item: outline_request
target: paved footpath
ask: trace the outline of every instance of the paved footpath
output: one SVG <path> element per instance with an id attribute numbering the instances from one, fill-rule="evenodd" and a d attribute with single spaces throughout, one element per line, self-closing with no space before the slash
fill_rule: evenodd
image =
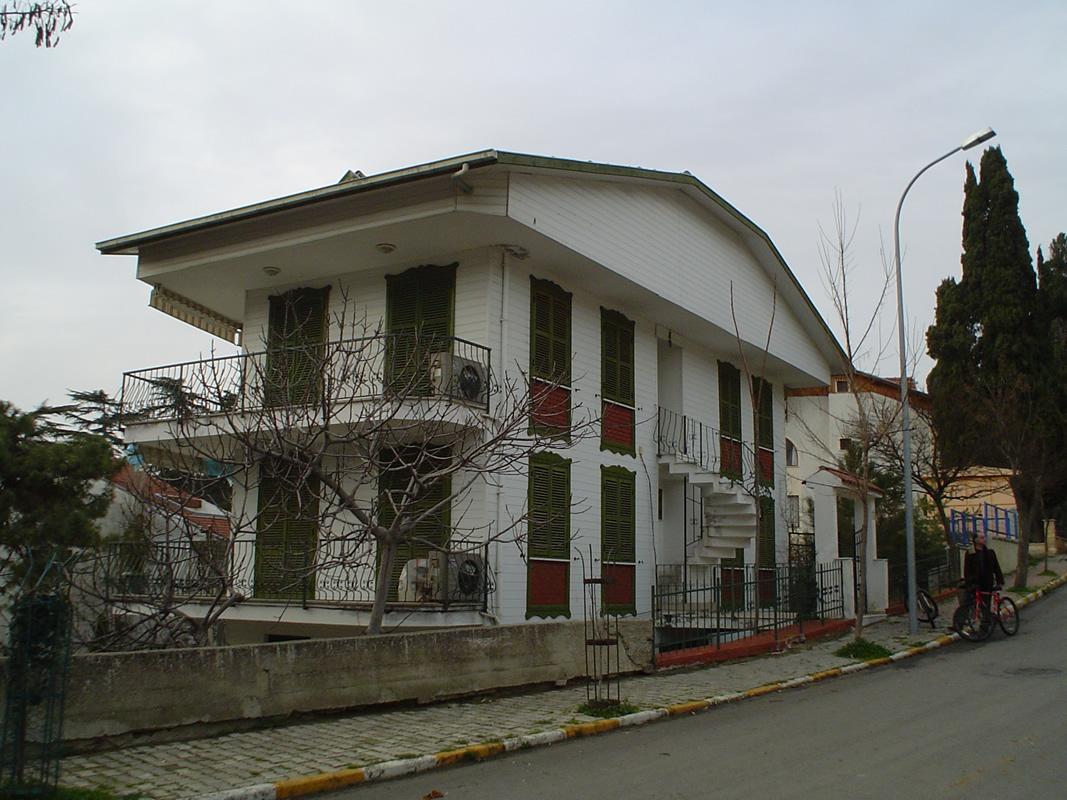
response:
<path id="1" fill-rule="evenodd" d="M 109 788 L 117 793 L 136 792 L 153 800 L 177 800 L 233 789 L 411 759 L 476 744 L 493 743 L 550 732 L 594 720 L 576 711 L 586 698 L 585 688 L 580 685 L 423 706 L 357 713 L 184 742 L 138 746 L 102 753 L 69 757 L 62 761 L 61 784 L 72 786 Z M 655 709 L 727 695 L 749 693 L 755 688 L 841 668 L 853 663 L 832 653 L 842 645 L 842 638 L 800 645 L 784 653 L 694 669 L 675 670 L 623 679 L 621 696 L 640 709 Z M 944 638 L 955 602 L 943 601 L 941 615 L 934 630 L 925 625 L 917 637 L 909 637 L 906 617 L 891 617 L 865 627 L 865 638 L 898 652 Z M 1058 575 L 1067 574 L 1067 555 L 1050 558 L 1050 568 Z M 1053 576 L 1036 576 L 1042 565 L 1031 569 L 1030 587 L 1039 588 Z"/>

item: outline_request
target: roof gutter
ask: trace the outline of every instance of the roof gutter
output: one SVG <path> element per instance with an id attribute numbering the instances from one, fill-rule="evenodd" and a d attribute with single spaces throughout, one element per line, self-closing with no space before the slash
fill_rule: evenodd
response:
<path id="1" fill-rule="evenodd" d="M 344 182 L 173 224 L 99 242 L 94 246 L 103 254 L 137 255 L 142 246 L 177 236 L 201 231 L 281 211 L 287 211 L 376 189 L 397 185 L 440 175 L 466 174 L 471 169 L 497 163 L 497 153 L 493 150 L 485 150 L 444 160 Z"/>

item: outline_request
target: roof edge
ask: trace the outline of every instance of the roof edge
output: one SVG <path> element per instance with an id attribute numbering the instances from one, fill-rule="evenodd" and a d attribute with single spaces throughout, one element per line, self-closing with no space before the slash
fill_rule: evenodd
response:
<path id="1" fill-rule="evenodd" d="M 175 236 L 207 229 L 269 213 L 291 209 L 364 191 L 412 181 L 458 169 L 465 163 L 474 168 L 496 163 L 506 166 L 577 172 L 588 174 L 659 181 L 692 187 L 756 237 L 769 251 L 825 334 L 843 365 L 847 362 L 847 356 L 832 331 L 768 234 L 754 222 L 707 185 L 691 174 L 535 155 L 492 149 L 488 149 L 331 185 L 128 235 L 100 241 L 94 246 L 103 254 L 137 254 L 141 246 Z"/>
<path id="2" fill-rule="evenodd" d="M 273 212 L 288 210 L 368 190 L 412 181 L 453 171 L 466 163 L 473 167 L 485 166 L 497 162 L 497 151 L 489 149 L 414 166 L 326 186 L 175 223 L 97 242 L 94 247 L 104 255 L 136 255 L 140 246 L 171 237 L 203 230 Z"/>

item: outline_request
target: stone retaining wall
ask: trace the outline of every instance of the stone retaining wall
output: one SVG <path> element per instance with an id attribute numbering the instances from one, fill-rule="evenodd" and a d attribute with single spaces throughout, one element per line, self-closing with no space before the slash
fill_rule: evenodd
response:
<path id="1" fill-rule="evenodd" d="M 581 623 L 544 623 L 196 649 L 73 656 L 66 705 L 64 739 L 85 740 L 208 724 L 234 723 L 306 712 L 341 710 L 401 701 L 422 702 L 502 688 L 571 680 L 585 675 L 584 631 Z M 647 621 L 622 621 L 621 667 L 625 673 L 652 669 L 651 624 Z"/>

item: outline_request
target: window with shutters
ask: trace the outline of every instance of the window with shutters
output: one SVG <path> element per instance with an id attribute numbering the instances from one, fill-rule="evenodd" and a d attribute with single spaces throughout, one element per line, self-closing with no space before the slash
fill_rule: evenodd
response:
<path id="1" fill-rule="evenodd" d="M 538 453 L 530 457 L 528 481 L 528 562 L 527 617 L 569 616 L 570 494 L 571 462 L 554 453 Z"/>
<path id="2" fill-rule="evenodd" d="M 391 393 L 400 396 L 425 396 L 432 393 L 431 366 L 433 353 L 452 351 L 455 279 L 456 263 L 445 266 L 428 265 L 410 269 L 398 275 L 387 275 L 387 307 L 386 386 Z"/>
<path id="3" fill-rule="evenodd" d="M 610 613 L 635 614 L 635 565 L 636 561 L 635 526 L 635 483 L 636 473 L 621 467 L 607 467 L 601 466 L 601 552 L 604 610 Z"/>
<path id="4" fill-rule="evenodd" d="M 758 378 L 753 378 L 752 394 L 754 407 L 754 428 L 756 432 L 757 444 L 757 460 L 759 468 L 759 478 L 762 485 L 767 486 L 774 486 L 774 467 L 773 392 L 773 386 L 765 380 Z"/>
<path id="5" fill-rule="evenodd" d="M 634 323 L 619 312 L 601 308 L 602 358 L 601 383 L 602 407 L 602 449 L 629 455 L 635 455 L 634 427 L 635 411 Z"/>
<path id="6" fill-rule="evenodd" d="M 730 363 L 719 361 L 718 366 L 720 440 L 720 466 L 721 474 L 734 478 L 740 478 L 742 470 L 741 437 L 741 382 L 740 371 Z"/>
<path id="7" fill-rule="evenodd" d="M 253 596 L 258 599 L 311 600 L 315 598 L 315 576 L 314 572 L 318 526 L 318 486 L 313 482 L 303 482 L 297 489 L 279 464 L 266 460 L 260 466 Z"/>
<path id="8" fill-rule="evenodd" d="M 445 549 L 451 537 L 451 503 L 443 501 L 451 497 L 451 475 L 422 486 L 419 481 L 412 481 L 413 473 L 410 465 L 419 461 L 422 448 L 413 447 L 405 450 L 385 451 L 381 456 L 381 463 L 386 466 L 379 478 L 378 523 L 384 527 L 392 526 L 398 514 L 409 519 L 419 519 L 398 544 L 390 570 L 387 600 L 397 601 L 399 597 L 398 587 L 400 575 L 409 561 L 428 558 L 432 549 Z M 448 461 L 449 453 L 446 448 L 432 454 L 432 462 Z M 380 563 L 381 551 L 380 547 L 376 557 L 376 572 Z M 427 516 L 420 518 L 440 503 L 440 508 Z M 424 455 L 421 460 L 425 464 L 427 460 Z"/>
<path id="9" fill-rule="evenodd" d="M 531 427 L 542 432 L 566 435 L 570 427 L 571 347 L 571 295 L 552 282 L 531 277 L 530 348 L 530 367 L 532 400 Z"/>
<path id="10" fill-rule="evenodd" d="M 269 297 L 266 370 L 264 377 L 264 403 L 269 407 L 284 405 L 304 405 L 317 403 L 321 397 L 325 349 L 328 325 L 328 287 L 323 289 L 301 288 Z"/>

